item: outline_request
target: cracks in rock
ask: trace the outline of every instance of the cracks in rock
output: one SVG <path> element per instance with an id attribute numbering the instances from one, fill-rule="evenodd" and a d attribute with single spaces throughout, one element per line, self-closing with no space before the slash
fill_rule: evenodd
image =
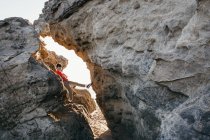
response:
<path id="1" fill-rule="evenodd" d="M 139 100 L 146 104 L 147 104 L 146 100 L 139 98 L 141 97 L 136 96 Z"/>
<path id="2" fill-rule="evenodd" d="M 22 54 L 23 53 L 24 53 L 22 50 L 21 52 L 17 52 L 5 60 L 4 62 L 7 62 L 16 57 Z"/>
<path id="3" fill-rule="evenodd" d="M 10 85 L 12 85 L 12 83 L 11 80 L 9 78 L 8 74 L 6 73 L 6 70 L 4 69 L 3 64 L 1 64 L 1 69 L 0 72 L 2 72 L 3 71 L 4 74 L 4 77 L 1 77 L 1 79 L 2 81 L 5 81 L 6 84 L 8 88 Z M 15 68 L 15 67 L 17 67 L 18 65 L 15 65 L 9 68 L 7 68 L 7 71 Z M 6 78 L 8 80 L 8 82 L 7 81 L 5 81 Z M 1 93 L 1 90 L 0 93 Z M 9 82 L 9 83 L 8 83 Z M 4 89 L 3 89 L 4 90 Z"/>
<path id="4" fill-rule="evenodd" d="M 181 95 L 182 97 L 189 98 L 189 96 L 181 92 L 173 91 L 175 90 L 169 89 L 171 88 L 167 86 L 160 83 L 155 83 L 158 85 L 164 87 L 169 91 L 178 95 Z"/>
<path id="5" fill-rule="evenodd" d="M 40 116 L 38 117 L 34 117 L 28 120 L 26 120 L 22 122 L 18 122 L 16 126 L 12 128 L 10 132 L 9 132 L 12 136 L 17 138 L 18 136 L 18 130 L 19 128 L 23 128 L 22 124 L 23 125 L 26 125 L 31 126 L 34 128 L 30 129 L 26 132 L 28 136 L 31 136 L 35 133 L 37 136 L 37 132 L 40 136 L 42 133 L 41 128 L 39 126 L 36 120 L 37 119 L 42 119 L 48 117 L 46 116 Z"/>
<path id="6" fill-rule="evenodd" d="M 60 15 L 57 19 L 56 18 L 57 22 L 59 22 L 66 19 L 72 15 L 72 14 L 76 12 L 83 6 L 88 2 L 91 0 L 79 0 L 75 2 L 71 5 L 64 11 L 62 15 Z M 56 7 L 57 10 L 59 8 L 59 4 L 58 7 Z"/>
<path id="7" fill-rule="evenodd" d="M 159 81 L 158 80 L 159 84 L 163 85 L 165 83 L 170 83 L 179 81 L 188 79 L 193 78 L 197 77 L 195 76 L 203 73 L 196 73 L 196 74 L 189 76 L 179 78 L 166 81 Z"/>
<path id="8" fill-rule="evenodd" d="M 145 106 L 150 107 L 156 110 L 158 109 L 171 111 L 179 105 L 185 102 L 189 97 L 183 93 L 171 90 L 170 88 L 164 85 L 157 83 L 157 85 L 153 87 L 148 87 L 140 88 L 134 91 L 132 91 L 132 88 L 125 89 L 125 94 L 129 101 L 130 105 L 137 109 L 141 103 L 143 108 Z"/>
<path id="9" fill-rule="evenodd" d="M 67 101 L 66 102 L 64 98 L 64 106 L 62 107 L 67 108 L 68 108 L 67 111 L 70 112 L 75 112 L 76 114 L 80 114 L 82 116 L 87 118 L 91 116 L 88 115 L 90 115 L 88 111 L 83 105 L 77 104 L 66 103 Z M 45 102 L 49 102 L 47 101 L 50 100 L 50 99 L 55 97 L 51 95 L 53 94 L 49 95 L 51 94 L 47 94 L 47 96 L 41 101 L 40 102 L 40 103 L 44 104 L 43 106 L 45 107 L 44 101 Z M 95 117 L 93 118 L 88 118 L 93 122 L 95 121 L 96 125 L 98 123 L 100 123 Z M 34 59 L 30 60 L 33 61 L 30 63 L 36 63 Z M 51 106 L 50 107 L 54 109 L 52 110 L 58 110 L 56 109 Z M 56 101 L 61 103 L 59 104 L 62 104 L 62 100 L 61 102 L 59 101 Z M 45 64 L 44 60 L 42 64 L 44 65 Z M 41 58 L 39 62 L 43 61 L 42 60 Z M 62 94 L 57 95 L 60 96 L 62 96 Z M 54 73 L 50 73 L 48 74 L 52 74 Z M 77 120 L 80 121 L 81 123 L 81 120 Z M 69 105 L 71 104 L 72 106 Z M 78 119 L 80 118 L 75 118 Z M 94 119 L 96 120 L 92 120 L 93 119 Z M 96 130 L 99 131 L 101 130 Z M 96 135 L 98 136 L 97 133 Z M 46 65 L 48 65 L 47 63 Z M 49 97 L 50 95 L 51 97 Z"/>
<path id="10" fill-rule="evenodd" d="M 173 88 L 172 89 L 169 87 L 161 83 L 175 82 L 180 80 L 186 79 L 186 78 L 192 78 L 194 76 L 184 77 L 184 78 L 182 77 L 178 79 L 174 79 L 169 81 L 160 81 L 159 83 L 157 83 L 160 87 L 165 87 L 167 89 L 167 91 L 171 92 L 169 94 L 172 94 L 172 97 L 169 97 L 168 102 L 173 102 L 174 99 L 176 100 L 177 97 L 179 98 L 180 97 L 181 99 L 182 100 L 183 97 L 183 100 L 187 100 L 187 98 L 189 98 L 189 96 L 185 95 L 185 93 L 182 92 L 177 92 L 176 90 L 174 91 Z M 70 16 L 71 14 L 70 13 L 72 12 L 69 11 L 70 13 L 68 13 L 68 11 L 66 11 L 67 12 L 67 15 L 64 15 L 64 17 L 59 17 L 59 18 L 64 18 L 64 19 Z M 190 20 L 190 17 L 188 17 L 189 18 L 189 21 L 187 21 L 185 22 L 186 25 L 183 25 L 184 27 L 181 30 L 183 31 L 183 29 L 185 29 L 187 25 L 188 26 Z M 144 98 L 143 99 L 141 97 L 137 97 L 138 98 L 138 100 L 141 100 L 143 102 L 147 104 L 146 100 L 144 100 Z M 178 34 L 178 36 L 177 36 L 177 40 L 178 38 L 181 38 L 182 34 Z M 168 31 L 167 35 L 170 32 Z M 173 96 L 173 93 L 175 96 Z M 68 14 L 70 14 L 69 16 Z M 62 21 L 63 19 L 61 19 Z M 180 30 L 179 28 L 178 30 Z M 176 44 L 176 42 L 174 44 Z M 178 98 L 177 100 L 179 100 Z M 193 17 L 193 14 L 192 17 Z M 176 32 L 176 29 L 175 32 Z M 180 101 L 179 104 L 180 104 Z M 65 17 L 65 16 L 67 16 Z M 168 80 L 166 79 L 166 80 Z M 188 19 L 187 20 L 188 20 Z M 167 26 L 167 25 L 166 25 Z M 167 30 L 167 29 L 166 30 Z M 168 29 L 169 30 L 169 29 Z M 179 32 L 180 32 L 180 31 Z M 172 58 L 173 59 L 173 58 Z M 176 78 L 176 77 L 175 77 Z M 135 97 L 134 97 L 135 98 Z"/>
<path id="11" fill-rule="evenodd" d="M 19 65 L 17 63 L 16 65 L 12 65 L 6 68 L 7 71 L 9 71 L 13 69 Z M 4 66 L 3 65 L 2 63 L 1 66 L 0 72 L 4 72 L 5 70 Z"/>
<path id="12" fill-rule="evenodd" d="M 201 132 L 193 128 L 192 130 L 193 130 L 198 133 L 202 135 L 210 137 L 210 134 L 207 134 L 203 132 Z"/>
<path id="13" fill-rule="evenodd" d="M 37 118 L 38 119 L 47 118 L 49 116 L 46 115 L 42 115 L 44 116 L 39 116 L 33 117 L 30 119 L 22 121 L 20 123 L 20 120 L 18 124 L 17 122 L 17 126 L 19 124 L 24 124 L 31 121 L 35 120 L 35 122 Z"/>
<path id="14" fill-rule="evenodd" d="M 30 109 L 30 110 L 25 112 L 25 114 L 27 114 L 31 113 L 41 106 L 41 103 L 37 104 L 39 105 L 34 106 L 34 108 Z"/>
<path id="15" fill-rule="evenodd" d="M 10 25 L 10 23 L 6 21 L 0 21 L 0 28 Z"/>

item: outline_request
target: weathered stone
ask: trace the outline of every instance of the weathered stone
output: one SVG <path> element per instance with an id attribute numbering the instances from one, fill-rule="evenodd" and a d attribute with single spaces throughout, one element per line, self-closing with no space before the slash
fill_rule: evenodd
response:
<path id="1" fill-rule="evenodd" d="M 92 132 L 84 117 L 81 113 L 77 113 L 65 106 L 64 107 L 63 95 L 61 94 L 62 86 L 58 78 L 45 67 L 34 59 L 33 55 L 38 49 L 40 44 L 39 37 L 32 25 L 31 25 L 25 20 L 21 18 L 8 18 L 0 21 L 0 94 L 0 140 L 10 140 L 15 139 L 20 140 L 24 139 L 29 140 L 34 140 L 43 139 L 50 140 L 54 139 L 63 140 L 92 140 L 93 136 Z"/>
<path id="2" fill-rule="evenodd" d="M 133 8 L 135 9 L 139 9 L 140 7 L 140 5 L 138 1 L 135 1 L 133 4 Z"/>
<path id="3" fill-rule="evenodd" d="M 55 52 L 51 51 L 49 51 L 43 46 L 41 46 L 38 51 L 34 54 L 35 59 L 44 64 L 50 69 L 54 71 L 55 71 L 56 66 L 58 63 L 62 65 L 63 69 L 64 68 L 68 65 L 68 61 L 65 57 L 61 56 L 57 56 Z"/>
<path id="4" fill-rule="evenodd" d="M 73 89 L 74 95 L 72 98 L 72 102 L 75 103 L 77 103 L 83 106 L 86 110 L 88 114 L 89 114 L 96 110 L 96 108 L 95 101 L 91 98 L 91 94 L 87 91 L 89 90 L 81 89 Z"/>
<path id="5" fill-rule="evenodd" d="M 86 61 L 91 72 L 91 78 L 93 82 L 93 87 L 97 94 L 97 101 L 101 108 L 107 120 L 113 135 L 116 140 L 126 140 L 130 139 L 134 140 L 145 139 L 210 139 L 209 130 L 209 90 L 210 86 L 209 77 L 209 62 L 210 57 L 209 53 L 210 41 L 210 0 L 155 0 L 136 1 L 141 7 L 135 7 L 134 1 L 122 0 L 94 0 L 84 3 L 84 0 L 76 0 L 72 2 L 65 0 L 61 1 L 51 0 L 46 5 L 39 20 L 49 25 L 50 31 L 50 35 L 59 43 L 69 49 L 74 49 L 76 53 Z M 73 4 L 82 2 L 82 6 L 75 5 Z"/>

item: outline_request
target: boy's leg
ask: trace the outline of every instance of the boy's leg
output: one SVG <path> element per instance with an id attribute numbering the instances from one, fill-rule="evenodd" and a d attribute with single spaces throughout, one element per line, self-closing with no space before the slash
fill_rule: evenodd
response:
<path id="1" fill-rule="evenodd" d="M 69 84 L 67 83 L 69 82 L 64 82 L 64 85 L 67 90 L 66 96 L 70 102 L 71 101 L 73 100 L 73 93 L 71 92 L 71 88 Z M 71 94 L 71 95 L 70 96 L 70 94 Z"/>

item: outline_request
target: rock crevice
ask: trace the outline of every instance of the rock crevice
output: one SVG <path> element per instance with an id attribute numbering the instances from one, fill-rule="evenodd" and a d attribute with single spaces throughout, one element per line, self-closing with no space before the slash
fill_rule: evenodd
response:
<path id="1" fill-rule="evenodd" d="M 174 0 L 143 1 L 139 0 L 134 1 L 120 0 L 92 0 L 79 6 L 73 3 L 83 3 L 83 0 L 77 0 L 70 2 L 66 0 L 60 1 L 50 0 L 45 6 L 43 13 L 35 24 L 40 33 L 40 34 L 52 36 L 54 40 L 69 49 L 73 49 L 85 61 L 86 61 L 91 72 L 91 78 L 93 82 L 93 87 L 97 94 L 97 101 L 101 108 L 108 122 L 110 128 L 115 139 L 125 140 L 130 139 L 136 140 L 141 139 L 210 139 L 209 135 L 210 129 L 208 117 L 209 117 L 209 68 L 210 26 L 209 8 L 210 4 L 210 0 Z M 72 8 L 73 12 L 68 15 L 64 9 Z M 48 28 L 45 30 L 40 30 L 45 24 Z M 53 5 L 58 5 L 56 10 L 53 10 Z"/>
<path id="2" fill-rule="evenodd" d="M 63 87 L 57 76 L 53 73 L 49 71 L 45 65 L 38 62 L 35 58 L 35 53 L 39 50 L 41 43 L 39 39 L 39 36 L 32 25 L 28 21 L 21 18 L 8 18 L 0 21 L 0 88 L 0 140 L 21 139 L 28 139 L 32 140 L 43 139 L 48 140 L 57 139 L 80 140 L 84 139 L 91 140 L 93 139 L 93 134 L 87 121 L 81 113 L 77 112 L 67 106 L 64 106 L 65 103 L 64 96 L 61 92 Z"/>

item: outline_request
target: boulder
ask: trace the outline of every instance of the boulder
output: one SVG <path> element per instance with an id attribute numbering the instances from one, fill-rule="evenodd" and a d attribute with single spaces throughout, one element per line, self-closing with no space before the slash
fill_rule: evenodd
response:
<path id="1" fill-rule="evenodd" d="M 57 42 L 69 49 L 73 49 L 88 65 L 93 83 L 93 88 L 97 95 L 97 101 L 104 114 L 115 140 L 126 140 L 130 139 L 134 140 L 145 139 L 151 140 L 156 139 L 174 139 L 178 140 L 185 139 L 191 139 L 210 140 L 209 108 L 210 104 L 209 91 L 210 85 L 209 78 L 210 74 L 209 67 L 210 51 L 208 51 L 210 47 L 210 0 L 137 0 L 133 1 L 125 0 L 75 0 L 71 1 L 65 0 L 59 1 L 55 0 L 51 0 L 46 3 L 42 14 L 39 19 L 42 23 L 47 24 L 49 28 L 48 33 Z M 40 34 L 44 33 L 45 30 L 41 30 Z"/>
<path id="2" fill-rule="evenodd" d="M 54 139 L 61 140 L 93 140 L 93 135 L 91 129 L 84 117 L 81 113 L 77 113 L 67 107 L 64 106 L 64 100 L 61 92 L 63 88 L 61 83 L 58 78 L 43 65 L 34 59 L 34 55 L 38 49 L 40 44 L 39 36 L 32 25 L 28 23 L 28 21 L 21 18 L 14 17 L 16 18 L 10 18 L 0 21 L 0 94 L 0 140 L 8 140 L 15 139 L 20 140 L 24 139 L 29 140 L 43 140 L 41 139 L 50 140 Z"/>

